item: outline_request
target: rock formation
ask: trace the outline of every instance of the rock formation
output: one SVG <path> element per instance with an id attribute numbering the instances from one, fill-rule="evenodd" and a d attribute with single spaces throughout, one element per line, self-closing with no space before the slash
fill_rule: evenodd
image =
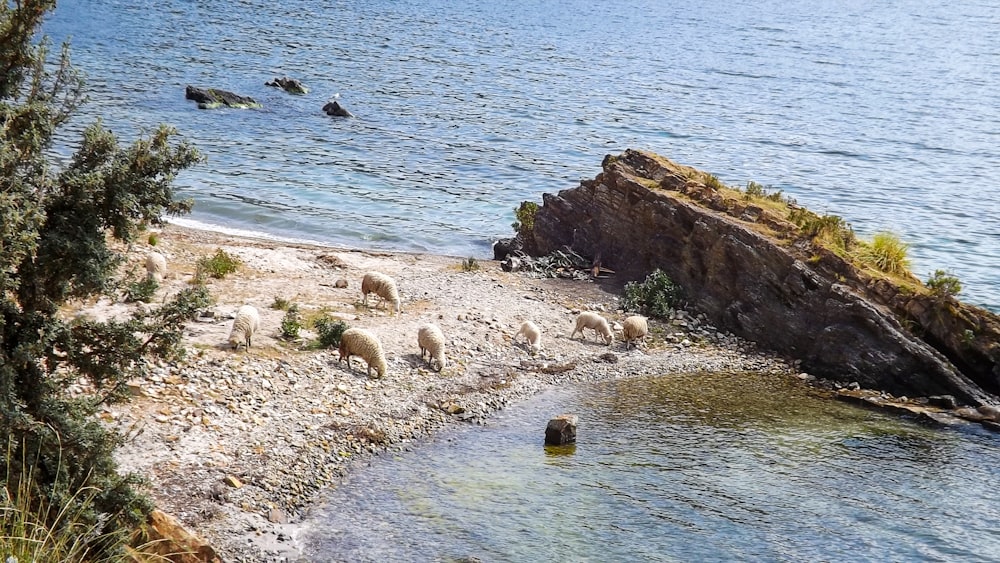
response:
<path id="1" fill-rule="evenodd" d="M 327 115 L 337 117 L 355 117 L 352 113 L 342 106 L 335 99 L 325 104 L 322 109 Z"/>
<path id="2" fill-rule="evenodd" d="M 303 85 L 302 82 L 297 79 L 286 77 L 278 77 L 270 81 L 265 83 L 266 86 L 277 87 L 282 89 L 289 93 L 302 95 L 308 93 L 308 88 Z"/>
<path id="3" fill-rule="evenodd" d="M 683 288 L 689 309 L 706 314 L 714 325 L 800 361 L 803 369 L 824 378 L 910 396 L 950 394 L 968 405 L 1000 403 L 1000 318 L 987 311 L 960 303 L 952 297 L 935 295 L 911 276 L 899 283 L 858 267 L 820 244 L 789 219 L 788 211 L 798 209 L 791 201 L 783 212 L 749 198 L 728 194 L 713 176 L 647 152 L 629 150 L 618 156 L 606 156 L 601 175 L 557 194 L 544 194 L 531 231 L 523 234 L 525 249 L 538 257 L 566 247 L 586 257 L 603 257 L 603 264 L 616 271 L 620 282 L 639 279 L 658 267 Z"/>
<path id="4" fill-rule="evenodd" d="M 260 108 L 262 105 L 252 98 L 247 96 L 242 96 L 228 91 L 211 88 L 204 89 L 188 85 L 186 88 L 186 99 L 196 101 L 199 109 L 211 109 L 222 106 L 237 108 Z"/>

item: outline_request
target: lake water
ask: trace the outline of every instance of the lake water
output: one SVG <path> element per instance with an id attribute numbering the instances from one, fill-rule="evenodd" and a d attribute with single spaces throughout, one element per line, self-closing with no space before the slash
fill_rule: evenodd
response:
<path id="1" fill-rule="evenodd" d="M 749 179 L 772 186 L 817 211 L 843 216 L 863 237 L 889 229 L 911 244 L 912 270 L 923 280 L 935 269 L 950 270 L 965 283 L 964 299 L 1000 312 L 1000 181 L 1000 4 L 983 0 L 957 3 L 905 0 L 874 2 L 625 1 L 612 5 L 574 0 L 556 2 L 396 0 L 314 2 L 61 0 L 45 29 L 57 42 L 71 36 L 75 63 L 88 74 L 91 102 L 76 123 L 79 127 L 99 115 L 125 141 L 165 121 L 208 155 L 208 163 L 180 174 L 181 194 L 196 199 L 193 220 L 202 224 L 336 244 L 486 257 L 493 239 L 510 234 L 514 206 L 597 175 L 603 155 L 639 147 L 715 173 L 727 183 L 743 186 Z M 187 84 L 226 89 L 258 99 L 265 109 L 200 111 L 183 96 Z M 312 92 L 297 97 L 263 84 L 285 74 L 302 80 Z M 327 118 L 320 107 L 336 93 L 356 119 Z"/>
<path id="2" fill-rule="evenodd" d="M 484 427 L 467 427 L 393 457 L 383 456 L 329 496 L 309 522 L 313 529 L 300 538 L 309 561 L 453 561 L 472 557 L 484 562 L 619 561 L 963 561 L 996 561 L 1000 556 L 1000 453 L 996 436 L 973 426 L 963 431 L 939 430 L 820 397 L 794 379 L 754 374 L 696 374 L 615 381 L 551 391 L 507 410 Z M 543 446 L 546 420 L 561 412 L 574 412 L 580 419 L 576 446 L 556 448 Z"/>

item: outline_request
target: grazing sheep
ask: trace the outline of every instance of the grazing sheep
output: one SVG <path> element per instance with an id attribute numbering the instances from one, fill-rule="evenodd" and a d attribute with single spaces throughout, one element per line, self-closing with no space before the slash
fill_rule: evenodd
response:
<path id="1" fill-rule="evenodd" d="M 531 353 L 538 353 L 541 348 L 541 333 L 540 329 L 536 324 L 529 320 L 523 322 L 517 334 L 514 337 L 515 342 L 519 336 L 523 335 L 530 348 Z"/>
<path id="2" fill-rule="evenodd" d="M 445 339 L 443 333 L 437 325 L 433 324 L 427 324 L 419 327 L 417 338 L 421 353 L 421 359 L 423 360 L 426 352 L 433 368 L 433 362 L 437 362 L 437 367 L 436 371 L 440 372 L 447 364 L 445 356 Z"/>
<path id="3" fill-rule="evenodd" d="M 377 336 L 368 330 L 357 328 L 348 328 L 341 336 L 338 363 L 346 359 L 349 370 L 351 368 L 350 359 L 352 355 L 356 355 L 365 360 L 368 366 L 367 376 L 371 377 L 371 371 L 374 366 L 378 378 L 382 378 L 387 370 L 387 364 L 381 343 Z"/>
<path id="4" fill-rule="evenodd" d="M 367 306 L 369 293 L 373 293 L 380 298 L 380 304 L 384 301 L 388 301 L 394 304 L 396 313 L 401 313 L 399 294 L 395 280 L 391 277 L 385 274 L 378 272 L 369 272 L 364 275 L 362 282 L 361 289 L 363 296 L 363 304 Z"/>
<path id="5" fill-rule="evenodd" d="M 163 255 L 157 252 L 151 252 L 147 254 L 145 265 L 148 279 L 151 279 L 157 283 L 161 283 L 166 275 L 166 260 Z"/>
<path id="6" fill-rule="evenodd" d="M 241 343 L 246 345 L 248 350 L 251 346 L 251 340 L 254 333 L 259 329 L 260 323 L 260 319 L 259 314 L 256 308 L 250 305 L 243 305 L 237 312 L 228 340 L 229 344 L 236 350 Z"/>
<path id="7" fill-rule="evenodd" d="M 580 336 L 585 338 L 584 329 L 591 329 L 604 338 L 606 344 L 611 345 L 613 341 L 613 334 L 607 320 L 598 313 L 591 311 L 586 311 L 579 314 L 576 319 L 575 328 L 571 336 L 572 339 L 578 331 L 582 335 Z"/>
<path id="8" fill-rule="evenodd" d="M 633 341 L 642 341 L 648 333 L 648 326 L 646 317 L 634 315 L 626 318 L 623 322 L 622 326 L 623 338 L 626 343 L 627 350 Z"/>

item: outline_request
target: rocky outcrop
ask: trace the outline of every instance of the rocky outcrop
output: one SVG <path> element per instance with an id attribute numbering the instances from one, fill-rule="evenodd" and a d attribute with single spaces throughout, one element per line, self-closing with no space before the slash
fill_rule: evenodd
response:
<path id="1" fill-rule="evenodd" d="M 151 556 L 158 556 L 164 560 L 176 563 L 221 563 L 222 560 L 211 546 L 198 537 L 188 531 L 173 517 L 159 510 L 153 510 L 150 514 L 146 525 L 142 530 L 142 535 L 137 541 L 142 547 L 141 554 L 137 553 L 132 557 L 132 561 L 146 561 Z"/>
<path id="2" fill-rule="evenodd" d="M 204 89 L 188 85 L 186 88 L 186 99 L 195 101 L 198 105 L 198 109 L 210 109 L 222 106 L 236 108 L 260 108 L 262 105 L 252 98 L 247 96 L 242 96 L 228 91 L 212 88 Z"/>
<path id="3" fill-rule="evenodd" d="M 280 88 L 289 93 L 302 95 L 308 93 L 308 89 L 302 82 L 297 79 L 286 77 L 278 77 L 264 84 L 267 86 L 276 87 Z"/>
<path id="4" fill-rule="evenodd" d="M 328 116 L 339 117 L 355 117 L 352 113 L 342 106 L 335 99 L 325 104 L 322 109 Z"/>
<path id="5" fill-rule="evenodd" d="M 545 196 L 524 246 L 540 256 L 566 247 L 616 271 L 621 282 L 639 279 L 658 267 L 683 288 L 689 308 L 705 314 L 717 326 L 802 362 L 802 367 L 815 375 L 902 395 L 952 395 L 966 404 L 990 404 L 1000 401 L 1000 322 L 995 314 L 929 293 L 915 278 L 902 286 L 863 272 L 833 252 L 815 243 L 779 212 L 747 199 L 725 194 L 707 174 L 647 152 L 629 150 L 619 156 L 606 156 L 601 174 L 577 187 Z"/>

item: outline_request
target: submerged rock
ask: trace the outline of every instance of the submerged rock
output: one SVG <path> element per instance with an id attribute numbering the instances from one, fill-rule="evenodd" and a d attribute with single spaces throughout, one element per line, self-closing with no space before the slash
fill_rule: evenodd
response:
<path id="1" fill-rule="evenodd" d="M 575 443 L 577 434 L 578 416 L 570 414 L 561 414 L 550 420 L 547 425 L 545 432 L 545 445 L 562 445 Z"/>
<path id="2" fill-rule="evenodd" d="M 259 108 L 263 106 L 251 97 L 236 94 L 228 91 L 211 88 L 205 89 L 187 85 L 185 98 L 197 102 L 199 109 L 211 109 L 223 106 L 235 108 Z"/>

